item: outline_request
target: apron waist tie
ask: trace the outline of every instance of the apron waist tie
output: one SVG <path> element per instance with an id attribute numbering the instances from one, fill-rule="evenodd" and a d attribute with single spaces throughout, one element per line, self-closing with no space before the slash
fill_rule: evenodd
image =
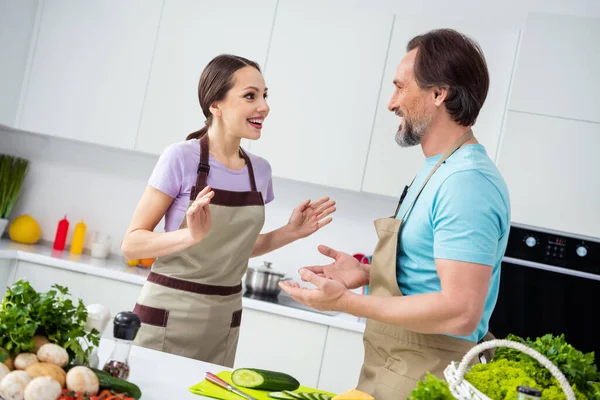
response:
<path id="1" fill-rule="evenodd" d="M 241 283 L 235 286 L 223 286 L 204 284 L 180 279 L 152 272 L 151 271 L 146 281 L 163 286 L 175 289 L 198 294 L 223 296 L 227 296 L 239 293 L 242 291 L 242 285 Z"/>

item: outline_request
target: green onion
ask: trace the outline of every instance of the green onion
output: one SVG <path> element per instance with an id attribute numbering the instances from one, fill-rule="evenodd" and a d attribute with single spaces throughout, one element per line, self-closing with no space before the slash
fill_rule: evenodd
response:
<path id="1" fill-rule="evenodd" d="M 14 205 L 18 197 L 19 193 L 28 171 L 29 161 L 23 158 L 0 154 L 0 218 L 8 219 Z"/>

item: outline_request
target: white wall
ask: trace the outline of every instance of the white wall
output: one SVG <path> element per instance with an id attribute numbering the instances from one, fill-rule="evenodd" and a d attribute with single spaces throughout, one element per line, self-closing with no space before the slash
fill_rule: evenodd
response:
<path id="1" fill-rule="evenodd" d="M 25 156 L 32 161 L 31 171 L 12 217 L 29 212 L 41 223 L 45 240 L 53 241 L 57 223 L 66 212 L 73 227 L 79 219 L 84 218 L 89 231 L 98 230 L 109 233 L 113 238 L 113 248 L 117 250 L 130 218 L 156 160 L 155 156 L 24 133 L 12 133 L 0 129 L 0 152 Z M 267 209 L 266 232 L 285 223 L 293 207 L 306 198 L 315 199 L 322 195 L 330 195 L 338 201 L 338 211 L 332 224 L 314 236 L 264 257 L 273 262 L 275 267 L 291 272 L 303 265 L 325 261 L 316 251 L 316 246 L 321 242 L 349 252 L 371 252 L 376 242 L 372 221 L 378 217 L 391 215 L 397 199 L 349 192 L 280 179 L 275 179 L 276 200 Z M 562 14 L 600 17 L 600 2 L 596 0 L 518 0 L 494 1 L 458 0 L 451 2 L 444 0 L 350 0 L 348 4 L 381 8 L 397 15 L 414 15 L 453 19 L 486 21 L 495 26 L 522 27 L 529 11 L 538 11 Z M 407 182 L 390 182 L 390 185 L 402 186 Z"/>
<path id="2" fill-rule="evenodd" d="M 67 213 L 70 223 L 69 244 L 76 223 L 83 218 L 89 232 L 97 230 L 108 233 L 113 237 L 113 252 L 120 254 L 119 245 L 127 228 L 133 211 L 156 161 L 157 157 L 16 131 L 0 130 L 0 152 L 26 157 L 31 161 L 31 168 L 19 200 L 10 219 L 28 212 L 40 223 L 43 231 L 43 240 L 53 242 L 58 221 Z M 338 210 L 334 215 L 334 222 L 312 236 L 273 253 L 251 260 L 251 265 L 258 265 L 264 260 L 273 262 L 273 267 L 294 275 L 301 266 L 321 263 L 327 259 L 315 250 L 320 243 L 352 253 L 359 252 L 370 254 L 376 243 L 376 237 L 373 225 L 374 219 L 392 214 L 396 204 L 396 199 L 346 191 L 275 178 L 274 182 L 275 200 L 266 207 L 265 232 L 278 228 L 287 222 L 293 208 L 306 199 L 317 199 L 323 196 L 330 196 L 338 202 Z"/>

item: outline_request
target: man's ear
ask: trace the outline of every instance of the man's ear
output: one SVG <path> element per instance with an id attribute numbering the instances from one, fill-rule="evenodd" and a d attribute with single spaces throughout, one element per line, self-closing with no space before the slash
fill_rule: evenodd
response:
<path id="1" fill-rule="evenodd" d="M 450 88 L 444 87 L 434 87 L 433 89 L 434 103 L 437 106 L 441 106 L 445 101 L 448 95 L 449 89 Z"/>
<path id="2" fill-rule="evenodd" d="M 220 108 L 220 103 L 216 102 L 212 104 L 211 105 L 209 108 L 210 111 L 213 116 L 217 117 L 221 117 L 222 113 L 221 109 Z"/>

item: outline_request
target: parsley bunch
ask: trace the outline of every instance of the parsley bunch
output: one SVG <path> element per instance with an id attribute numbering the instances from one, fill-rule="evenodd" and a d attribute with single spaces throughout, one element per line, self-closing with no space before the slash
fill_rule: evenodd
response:
<path id="1" fill-rule="evenodd" d="M 418 381 L 416 387 L 412 391 L 409 400 L 454 400 L 455 398 L 452 394 L 446 381 L 440 379 L 428 372 L 423 380 Z"/>
<path id="2" fill-rule="evenodd" d="M 69 297 L 68 289 L 59 285 L 53 285 L 51 290 L 47 292 L 38 292 L 25 280 L 19 280 L 8 288 L 0 306 L 0 347 L 5 349 L 13 356 L 23 352 L 34 352 L 35 347 L 33 337 L 37 335 L 45 336 L 49 341 L 63 347 L 67 352 L 71 360 L 77 360 L 87 364 L 93 347 L 99 345 L 100 334 L 95 328 L 87 334 L 84 329 L 86 324 L 88 313 L 80 298 L 76 306 Z M 81 344 L 80 338 L 85 339 L 91 345 L 84 349 Z"/>

